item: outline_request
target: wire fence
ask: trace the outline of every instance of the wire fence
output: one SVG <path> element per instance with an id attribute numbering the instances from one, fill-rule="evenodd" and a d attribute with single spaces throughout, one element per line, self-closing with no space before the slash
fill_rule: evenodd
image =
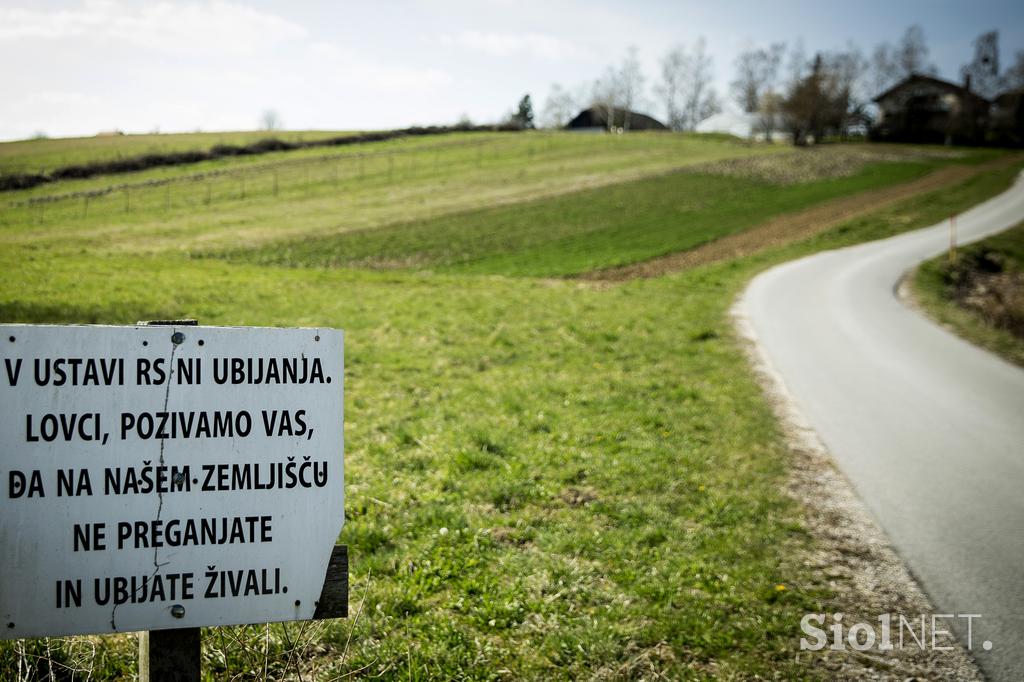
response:
<path id="1" fill-rule="evenodd" d="M 571 145 L 553 149 L 552 135 L 537 134 L 528 138 L 464 140 L 407 148 L 284 159 L 237 168 L 226 168 L 105 186 L 58 194 L 45 194 L 7 202 L 9 209 L 28 209 L 34 212 L 35 221 L 41 223 L 55 217 L 65 220 L 101 215 L 145 213 L 205 207 L 224 202 L 283 197 L 292 200 L 299 196 L 313 196 L 320 192 L 329 193 L 360 184 L 383 185 L 455 170 L 480 169 L 498 163 L 561 152 L 572 153 Z"/>

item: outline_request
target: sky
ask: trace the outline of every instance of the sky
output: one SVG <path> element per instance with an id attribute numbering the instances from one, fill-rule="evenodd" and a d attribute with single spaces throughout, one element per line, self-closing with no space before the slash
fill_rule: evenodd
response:
<path id="1" fill-rule="evenodd" d="M 909 24 L 921 25 L 940 76 L 959 81 L 959 66 L 971 59 L 973 38 L 985 31 L 998 28 L 1003 66 L 1024 46 L 1024 1 L 869 0 L 851 3 L 814 1 L 736 2 L 728 0 L 622 1 L 588 0 L 401 0 L 310 2 L 162 0 L 0 0 L 0 140 L 19 139 L 42 133 L 52 136 L 85 136 L 112 129 L 133 133 L 257 129 L 266 110 L 275 111 L 286 129 L 363 130 L 456 122 L 462 115 L 481 123 L 498 121 L 528 92 L 539 112 L 554 82 L 574 90 L 592 82 L 635 45 L 646 77 L 646 112 L 662 114 L 653 93 L 660 58 L 677 43 L 690 46 L 702 36 L 714 61 L 715 88 L 726 100 L 735 57 L 746 48 L 801 40 L 806 53 L 842 49 L 852 41 L 868 53 L 879 41 L 897 42 Z"/>

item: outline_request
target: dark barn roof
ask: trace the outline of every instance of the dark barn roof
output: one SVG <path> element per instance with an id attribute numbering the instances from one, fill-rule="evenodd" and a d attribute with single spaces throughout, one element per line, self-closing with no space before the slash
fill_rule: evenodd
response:
<path id="1" fill-rule="evenodd" d="M 969 97 L 979 104 L 988 105 L 988 100 L 973 92 L 968 91 L 962 86 L 937 78 L 921 74 L 914 74 L 894 85 L 874 98 L 874 102 L 879 103 L 886 99 L 898 94 L 903 90 L 918 84 L 925 84 L 957 95 L 961 97 Z"/>
<path id="2" fill-rule="evenodd" d="M 666 126 L 652 117 L 644 114 L 615 107 L 613 111 L 613 124 L 618 127 L 625 127 L 626 117 L 629 116 L 629 130 L 667 130 Z M 566 125 L 566 129 L 608 128 L 608 108 L 601 106 L 593 106 L 582 111 Z"/>

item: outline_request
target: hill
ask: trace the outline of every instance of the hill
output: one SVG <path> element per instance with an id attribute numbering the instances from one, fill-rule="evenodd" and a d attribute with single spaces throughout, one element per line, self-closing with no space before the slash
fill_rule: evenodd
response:
<path id="1" fill-rule="evenodd" d="M 405 139 L 333 150 L 305 150 L 71 181 L 4 195 L 0 223 L 0 318 L 10 322 L 126 324 L 136 320 L 192 317 L 211 325 L 331 326 L 346 329 L 346 523 L 341 538 L 352 555 L 352 617 L 346 621 L 206 631 L 203 665 L 216 678 L 258 669 L 319 679 L 348 674 L 475 679 L 682 678 L 831 678 L 840 665 L 872 665 L 851 659 L 803 660 L 795 655 L 799 617 L 810 610 L 858 610 L 855 578 L 823 575 L 804 560 L 824 547 L 807 525 L 802 504 L 785 492 L 794 461 L 744 356 L 726 311 L 746 280 L 767 265 L 808 252 L 911 229 L 1001 190 L 1012 179 L 1014 165 L 985 166 L 998 152 L 955 155 L 927 148 L 823 148 L 813 162 L 784 148 L 678 134 L 595 135 L 462 133 L 438 139 Z M 613 285 L 576 280 L 578 274 L 686 249 L 852 193 L 908 182 L 951 164 L 975 169 L 943 186 L 836 225 L 825 232 L 665 276 Z M 87 641 L 100 653 L 87 656 L 75 641 L 0 645 L 0 677 L 13 676 L 29 660 L 43 673 L 47 659 L 107 678 L 131 677 L 135 642 L 128 636 Z M 902 678 L 927 673 L 930 661 L 898 659 L 890 664 Z"/>

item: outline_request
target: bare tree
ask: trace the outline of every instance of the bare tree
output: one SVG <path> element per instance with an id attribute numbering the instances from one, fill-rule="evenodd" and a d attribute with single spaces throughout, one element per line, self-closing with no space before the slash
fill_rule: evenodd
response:
<path id="1" fill-rule="evenodd" d="M 1024 89 L 1024 50 L 1016 52 L 1014 65 L 1008 68 L 1003 77 L 1004 85 L 1007 90 L 1015 90 Z"/>
<path id="2" fill-rule="evenodd" d="M 785 98 L 778 92 L 772 90 L 764 93 L 760 96 L 757 114 L 757 123 L 764 135 L 766 140 L 772 141 L 775 132 L 780 126 L 780 122 L 784 109 Z"/>
<path id="3" fill-rule="evenodd" d="M 749 113 L 757 110 L 759 101 L 760 80 L 758 50 L 749 50 L 741 53 L 735 60 L 736 78 L 731 84 L 735 100 L 744 111 Z"/>
<path id="4" fill-rule="evenodd" d="M 900 79 L 900 73 L 895 54 L 895 49 L 888 43 L 881 43 L 876 46 L 871 58 L 871 65 L 874 93 L 879 94 Z"/>
<path id="5" fill-rule="evenodd" d="M 563 128 L 575 115 L 578 104 L 574 95 L 557 83 L 552 85 L 542 110 L 541 117 L 541 126 L 548 128 Z"/>
<path id="6" fill-rule="evenodd" d="M 625 130 L 629 131 L 631 114 L 641 98 L 644 80 L 638 57 L 638 49 L 634 46 L 630 46 L 624 59 L 619 69 L 616 81 L 619 92 L 619 99 L 624 110 L 624 119 L 623 126 Z"/>
<path id="7" fill-rule="evenodd" d="M 610 67 L 606 69 L 605 74 L 594 82 L 591 89 L 591 107 L 604 109 L 606 120 L 606 126 L 609 131 L 615 129 L 615 110 L 619 103 L 620 91 L 617 72 Z"/>
<path id="8" fill-rule="evenodd" d="M 1002 85 L 1002 81 L 999 71 L 998 31 L 989 31 L 978 36 L 974 42 L 975 53 L 972 61 L 961 67 L 961 76 L 970 82 L 970 89 L 983 97 L 991 99 L 997 95 Z"/>
<path id="9" fill-rule="evenodd" d="M 722 110 L 717 94 L 712 86 L 712 59 L 706 52 L 706 42 L 701 37 L 694 46 L 692 53 L 688 53 L 684 45 L 678 45 L 663 57 L 661 65 L 661 81 L 655 89 L 664 104 L 668 123 L 673 130 L 693 130 L 700 121 Z"/>
<path id="10" fill-rule="evenodd" d="M 751 49 L 743 52 L 737 57 L 735 65 L 737 77 L 731 85 L 735 99 L 744 111 L 751 113 L 758 111 L 761 97 L 767 92 L 774 91 L 782 58 L 786 48 L 782 42 L 763 48 Z"/>
<path id="11" fill-rule="evenodd" d="M 661 59 L 661 82 L 655 86 L 655 93 L 661 98 L 665 108 L 666 120 L 669 127 L 674 130 L 684 130 L 682 99 L 689 67 L 689 60 L 684 46 L 680 44 L 673 48 Z"/>
<path id="12" fill-rule="evenodd" d="M 787 61 L 787 81 L 785 84 L 786 89 L 792 89 L 799 81 L 805 77 L 808 67 L 813 63 L 808 61 L 802 36 L 794 42 L 789 51 L 789 55 Z"/>
<path id="13" fill-rule="evenodd" d="M 874 90 L 877 94 L 901 80 L 915 74 L 933 74 L 937 72 L 936 66 L 928 61 L 929 50 L 927 46 L 922 28 L 918 25 L 912 25 L 906 29 L 899 44 L 893 45 L 886 43 L 879 44 L 874 50 L 871 61 Z"/>
<path id="14" fill-rule="evenodd" d="M 695 110 L 697 115 L 692 119 L 692 124 L 691 129 L 695 129 L 697 124 L 706 119 L 722 111 L 722 104 L 717 92 L 713 87 L 709 87 L 705 95 L 698 102 Z"/>
<path id="15" fill-rule="evenodd" d="M 871 119 L 867 111 L 871 96 L 871 89 L 868 81 L 869 63 L 858 46 L 850 43 L 845 51 L 835 52 L 826 56 L 826 68 L 831 80 L 831 96 L 833 100 L 834 113 L 839 135 L 845 138 L 851 125 L 857 123 L 867 126 Z"/>
<path id="16" fill-rule="evenodd" d="M 697 42 L 690 58 L 688 76 L 683 100 L 684 122 L 687 130 L 692 130 L 702 120 L 722 110 L 717 95 L 711 84 L 713 77 L 713 60 L 706 52 L 706 43 L 702 36 Z"/>
<path id="17" fill-rule="evenodd" d="M 260 127 L 262 130 L 271 131 L 280 130 L 282 127 L 282 122 L 278 113 L 275 110 L 269 109 L 263 112 L 260 121 Z"/>
<path id="18" fill-rule="evenodd" d="M 613 66 L 607 68 L 603 76 L 594 82 L 591 89 L 592 106 L 599 107 L 605 111 L 608 129 L 613 130 L 619 123 L 615 113 L 617 109 L 624 110 L 622 125 L 627 131 L 630 127 L 630 115 L 641 99 L 644 79 L 640 66 L 636 47 L 631 46 L 622 62 L 617 67 Z"/>
<path id="19" fill-rule="evenodd" d="M 934 67 L 927 64 L 929 50 L 925 41 L 923 30 L 920 26 L 915 24 L 907 28 L 896 51 L 897 61 L 902 78 L 917 73 L 925 73 L 935 71 Z"/>

